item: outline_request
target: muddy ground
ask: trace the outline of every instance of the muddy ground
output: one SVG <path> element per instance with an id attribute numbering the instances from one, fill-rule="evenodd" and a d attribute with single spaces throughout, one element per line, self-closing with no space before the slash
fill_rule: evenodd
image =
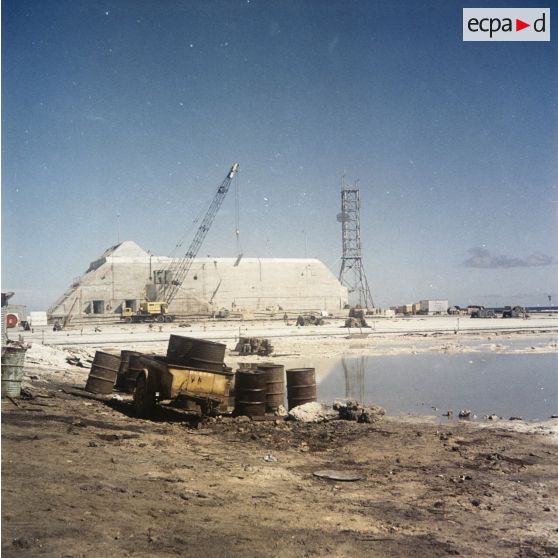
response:
<path id="1" fill-rule="evenodd" d="M 2 401 L 2 556 L 121 557 L 211 556 L 215 557 L 392 556 L 558 557 L 558 447 L 556 437 L 543 428 L 518 433 L 496 425 L 489 428 L 463 422 L 441 426 L 417 419 L 384 418 L 370 425 L 339 421 L 315 424 L 225 418 L 200 422 L 197 417 L 171 408 L 163 409 L 155 420 L 137 420 L 128 401 L 100 402 L 65 393 L 60 385 L 47 383 L 33 390 L 34 400 Z M 362 478 L 351 483 L 316 478 L 313 473 L 325 469 L 342 470 Z"/>
<path id="2" fill-rule="evenodd" d="M 433 423 L 426 419 L 384 418 L 370 425 L 337 421 L 320 424 L 301 424 L 283 420 L 255 422 L 241 418 L 199 419 L 197 415 L 165 407 L 153 421 L 135 419 L 128 397 L 106 402 L 84 398 L 83 388 L 96 347 L 106 350 L 114 340 L 109 334 L 96 346 L 80 344 L 57 348 L 34 339 L 26 358 L 24 385 L 34 397 L 28 400 L 2 400 L 2 555 L 6 557 L 124 557 L 211 556 L 215 557 L 394 556 L 546 557 L 558 555 L 558 420 L 539 425 L 520 421 Z M 317 357 L 339 358 L 344 355 L 490 350 L 556 352 L 556 338 L 539 333 L 506 335 L 472 332 L 461 342 L 452 333 L 366 339 L 282 336 L 273 339 L 280 364 L 293 365 L 303 354 L 310 366 Z M 118 344 L 113 349 L 139 349 L 164 354 L 168 335 L 156 343 Z M 361 479 L 351 482 L 328 480 L 313 475 L 324 468 L 347 472 Z M 226 363 L 234 368 L 240 360 L 259 361 L 270 357 L 236 357 L 230 352 L 236 341 L 229 339 Z M 85 368 L 71 364 L 80 358 Z"/>

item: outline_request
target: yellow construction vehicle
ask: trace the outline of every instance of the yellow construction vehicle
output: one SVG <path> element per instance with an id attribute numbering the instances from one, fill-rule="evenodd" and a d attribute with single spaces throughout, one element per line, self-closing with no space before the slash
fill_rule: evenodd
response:
<path id="1" fill-rule="evenodd" d="M 146 297 L 148 301 L 140 303 L 140 308 L 136 313 L 130 308 L 124 307 L 122 313 L 122 320 L 130 323 L 153 322 L 172 322 L 176 318 L 165 312 L 175 297 L 184 281 L 228 191 L 231 183 L 239 168 L 239 163 L 234 163 L 224 180 L 219 187 L 207 210 L 187 251 L 183 258 L 171 258 L 169 263 L 165 269 L 155 271 L 146 287 Z M 155 299 L 153 302 L 148 299 Z"/>
<path id="2" fill-rule="evenodd" d="M 135 313 L 132 308 L 127 307 L 123 307 L 121 319 L 128 323 L 157 322 L 161 323 L 166 322 L 172 322 L 175 320 L 175 316 L 166 313 L 167 307 L 168 306 L 166 302 L 142 302 L 139 306 L 139 310 Z"/>

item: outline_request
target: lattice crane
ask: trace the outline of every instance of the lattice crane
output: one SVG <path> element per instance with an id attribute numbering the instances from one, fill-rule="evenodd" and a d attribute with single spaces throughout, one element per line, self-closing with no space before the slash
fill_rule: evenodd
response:
<path id="1" fill-rule="evenodd" d="M 234 163 L 226 177 L 218 188 L 216 193 L 189 247 L 184 256 L 173 260 L 167 269 L 170 273 L 171 281 L 160 284 L 159 299 L 167 303 L 167 307 L 171 303 L 186 278 L 194 260 L 214 220 L 216 215 L 226 196 L 232 181 L 237 172 L 239 167 L 239 163 Z"/>

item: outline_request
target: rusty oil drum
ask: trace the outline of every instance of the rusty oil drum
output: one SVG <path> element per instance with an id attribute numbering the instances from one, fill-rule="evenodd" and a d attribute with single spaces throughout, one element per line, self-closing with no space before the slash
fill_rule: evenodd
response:
<path id="1" fill-rule="evenodd" d="M 120 364 L 120 355 L 116 355 L 100 351 L 96 351 L 95 355 L 89 376 L 84 390 L 94 393 L 103 394 L 111 394 L 116 381 Z"/>
<path id="2" fill-rule="evenodd" d="M 258 363 L 250 363 L 242 362 L 238 364 L 238 369 L 241 370 L 257 370 L 259 367 Z"/>
<path id="3" fill-rule="evenodd" d="M 121 350 L 121 360 L 117 378 L 116 383 L 116 388 L 123 391 L 127 391 L 127 375 L 129 368 L 130 357 L 140 355 L 143 353 L 137 351 L 125 350 Z"/>
<path id="4" fill-rule="evenodd" d="M 234 408 L 235 406 L 235 394 L 236 376 L 236 372 L 233 376 L 229 393 L 228 406 Z M 237 373 L 241 371 L 255 371 L 258 367 L 258 363 L 253 363 L 239 362 L 238 365 Z"/>
<path id="5" fill-rule="evenodd" d="M 132 354 L 129 356 L 129 360 L 127 369 L 124 381 L 124 391 L 130 393 L 134 393 L 138 375 L 144 370 L 145 366 L 142 360 L 143 355 L 141 352 L 136 354 Z"/>
<path id="6" fill-rule="evenodd" d="M 263 371 L 266 375 L 266 412 L 272 412 L 276 410 L 285 403 L 285 377 L 284 366 L 282 365 L 270 363 L 259 364 L 258 370 Z"/>
<path id="7" fill-rule="evenodd" d="M 315 374 L 315 368 L 299 368 L 295 369 L 290 369 L 286 371 L 287 383 L 287 388 L 288 410 L 290 410 L 297 406 L 316 401 L 317 397 Z"/>
<path id="8" fill-rule="evenodd" d="M 265 416 L 266 402 L 266 376 L 265 372 L 255 371 L 238 370 L 235 376 L 235 414 L 249 416 Z"/>
<path id="9" fill-rule="evenodd" d="M 175 335 L 171 335 L 169 341 L 167 353 L 167 363 L 172 364 L 217 372 L 222 371 L 223 367 L 226 345 L 221 343 L 195 338 Z"/>

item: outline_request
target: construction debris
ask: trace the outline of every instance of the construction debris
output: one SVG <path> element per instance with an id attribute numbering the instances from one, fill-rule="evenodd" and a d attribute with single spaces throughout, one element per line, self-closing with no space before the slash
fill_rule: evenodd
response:
<path id="1" fill-rule="evenodd" d="M 346 319 L 344 327 L 351 328 L 355 328 L 370 327 L 367 323 L 364 317 L 358 318 L 354 317 L 350 317 Z"/>
<path id="2" fill-rule="evenodd" d="M 350 308 L 348 317 L 345 321 L 344 327 L 351 328 L 357 328 L 370 327 L 367 323 L 365 317 L 366 313 L 366 309 L 358 307 Z"/>
<path id="3" fill-rule="evenodd" d="M 84 363 L 83 363 L 79 357 L 75 356 L 70 356 L 66 357 L 66 362 L 71 365 L 81 367 L 85 367 Z"/>
<path id="4" fill-rule="evenodd" d="M 235 351 L 242 355 L 247 355 L 254 354 L 260 356 L 268 356 L 273 353 L 274 348 L 271 344 L 270 340 L 266 338 L 250 337 L 240 337 L 240 338 L 235 348 Z"/>
<path id="5" fill-rule="evenodd" d="M 364 406 L 355 401 L 336 401 L 332 407 L 320 403 L 314 402 L 307 403 L 296 407 L 289 411 L 289 418 L 298 422 L 313 423 L 324 422 L 334 420 L 341 420 L 352 421 L 360 423 L 371 423 L 380 419 L 385 413 L 385 409 L 380 406 Z"/>
<path id="6" fill-rule="evenodd" d="M 371 423 L 376 421 L 385 414 L 385 409 L 380 406 L 364 406 L 355 401 L 348 400 L 346 401 L 339 401 L 334 403 L 333 409 L 337 411 L 341 420 L 355 421 L 359 423 Z"/>
<path id="7" fill-rule="evenodd" d="M 313 314 L 306 315 L 299 315 L 296 322 L 296 326 L 307 326 L 311 325 L 320 326 L 325 324 L 324 320 L 321 316 L 317 316 Z"/>
<path id="8" fill-rule="evenodd" d="M 299 422 L 310 423 L 314 423 L 323 422 L 339 418 L 338 413 L 330 407 L 317 402 L 311 402 L 295 407 L 289 411 L 289 418 Z"/>

